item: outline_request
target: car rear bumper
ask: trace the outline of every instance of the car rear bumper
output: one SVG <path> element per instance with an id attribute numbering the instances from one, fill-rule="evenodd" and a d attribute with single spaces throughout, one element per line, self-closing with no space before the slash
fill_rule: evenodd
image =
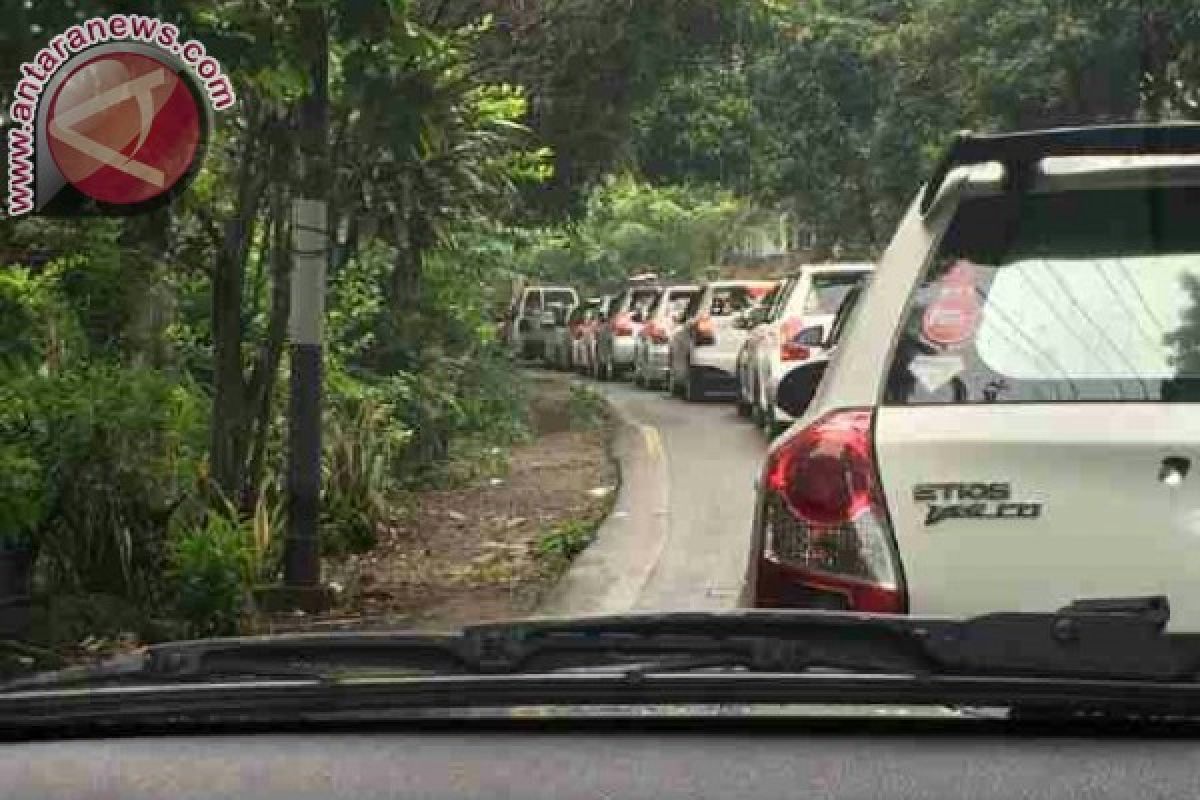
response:
<path id="1" fill-rule="evenodd" d="M 612 356 L 611 363 L 620 366 L 632 366 L 635 358 L 635 352 L 636 338 L 632 336 L 613 337 L 612 342 Z"/>
<path id="2" fill-rule="evenodd" d="M 737 364 L 737 352 L 720 350 L 712 347 L 695 346 L 691 354 L 691 366 L 708 371 L 722 373 L 730 379 L 735 379 Z"/>
<path id="3" fill-rule="evenodd" d="M 649 344 L 644 347 L 644 367 L 647 372 L 659 372 L 666 373 L 669 369 L 669 346 L 666 344 Z"/>

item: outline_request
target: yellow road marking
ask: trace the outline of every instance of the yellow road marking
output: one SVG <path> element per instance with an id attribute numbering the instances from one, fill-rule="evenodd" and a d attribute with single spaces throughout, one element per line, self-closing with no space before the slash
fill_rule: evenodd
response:
<path id="1" fill-rule="evenodd" d="M 641 425 L 640 428 L 648 451 L 652 458 L 660 459 L 664 456 L 661 436 L 655 427 L 648 425 Z"/>

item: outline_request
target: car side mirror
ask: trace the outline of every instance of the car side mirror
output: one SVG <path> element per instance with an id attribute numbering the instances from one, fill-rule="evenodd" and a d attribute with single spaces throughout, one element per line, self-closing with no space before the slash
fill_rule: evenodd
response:
<path id="1" fill-rule="evenodd" d="M 790 371 L 780 382 L 777 388 L 776 403 L 790 416 L 798 418 L 804 415 L 813 399 L 828 366 L 827 357 L 822 359 L 804 364 Z"/>

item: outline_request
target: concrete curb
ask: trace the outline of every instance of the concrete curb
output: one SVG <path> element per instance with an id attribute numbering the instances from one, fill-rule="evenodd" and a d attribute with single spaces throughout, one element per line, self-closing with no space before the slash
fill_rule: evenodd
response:
<path id="1" fill-rule="evenodd" d="M 669 532 L 667 509 L 668 472 L 665 452 L 654 428 L 640 425 L 606 398 L 606 402 L 618 423 L 612 448 L 619 470 L 619 486 L 613 510 L 597 531 L 596 540 L 576 559 L 536 612 L 544 616 L 570 616 L 624 613 L 634 609 L 641 593 L 654 571 L 663 552 Z"/>

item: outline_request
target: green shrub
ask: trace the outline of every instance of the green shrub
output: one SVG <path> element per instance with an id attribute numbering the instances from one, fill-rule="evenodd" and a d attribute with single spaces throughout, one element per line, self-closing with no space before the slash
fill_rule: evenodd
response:
<path id="1" fill-rule="evenodd" d="M 395 382 L 376 384 L 360 381 L 345 373 L 333 373 L 330 377 L 330 401 L 327 406 L 323 442 L 322 546 L 327 553 L 362 552 L 375 545 L 377 528 L 391 518 L 399 481 L 400 464 L 411 436 L 397 414 Z"/>
<path id="2" fill-rule="evenodd" d="M 553 564 L 562 564 L 572 560 L 586 549 L 595 539 L 597 524 L 591 520 L 578 519 L 562 523 L 541 536 L 535 544 L 535 552 L 541 558 Z"/>
<path id="3" fill-rule="evenodd" d="M 603 397 L 585 385 L 573 384 L 570 388 L 570 393 L 568 401 L 568 414 L 572 428 L 587 430 L 596 428 L 600 426 L 606 418 L 607 408 Z"/>
<path id="4" fill-rule="evenodd" d="M 201 525 L 184 527 L 171 538 L 168 574 L 173 592 L 175 612 L 184 623 L 188 635 L 198 637 L 235 634 L 247 606 L 248 590 L 252 582 L 255 560 L 252 535 L 235 515 L 213 511 L 206 515 Z"/>
<path id="5" fill-rule="evenodd" d="M 38 550 L 38 572 L 48 592 L 109 594 L 139 604 L 152 605 L 162 591 L 167 525 L 175 508 L 194 490 L 204 448 L 206 407 L 201 395 L 190 386 L 153 371 L 96 363 L 58 372 L 7 371 L 0 396 L 15 402 L 0 412 L 4 458 L 21 466 L 21 472 L 0 482 L 0 507 L 36 523 L 31 535 Z M 35 470 L 35 463 L 41 498 L 29 493 Z"/>

